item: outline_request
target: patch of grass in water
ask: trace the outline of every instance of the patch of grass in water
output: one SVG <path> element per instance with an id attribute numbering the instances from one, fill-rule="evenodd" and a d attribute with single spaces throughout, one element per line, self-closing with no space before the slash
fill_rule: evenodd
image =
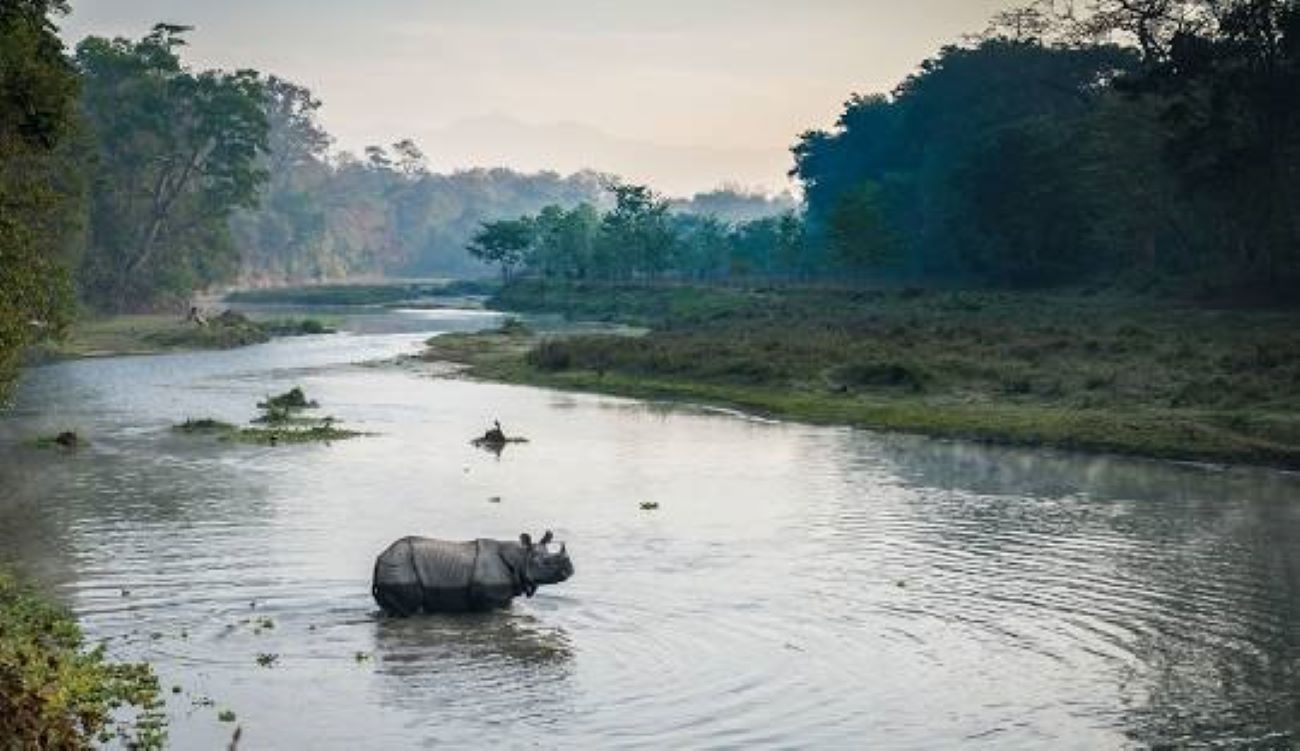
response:
<path id="1" fill-rule="evenodd" d="M 295 387 L 286 392 L 270 398 L 258 404 L 264 413 L 251 421 L 253 427 L 240 427 L 210 418 L 190 419 L 172 428 L 176 431 L 192 435 L 214 435 L 224 441 L 267 446 L 321 442 L 327 443 L 355 438 L 367 434 L 338 427 L 336 419 L 332 416 L 318 417 L 302 415 L 301 411 L 316 408 L 318 403 L 308 399 L 301 387 Z"/>
<path id="2" fill-rule="evenodd" d="M 266 428 L 245 428 L 232 435 L 230 439 L 237 442 L 260 445 L 271 445 L 322 442 L 326 443 L 364 436 L 367 433 L 321 425 L 305 428 L 276 427 Z"/>
<path id="3" fill-rule="evenodd" d="M 191 418 L 172 427 L 174 431 L 190 434 L 227 434 L 237 430 L 236 426 L 213 418 Z"/>
<path id="4" fill-rule="evenodd" d="M 295 386 L 288 391 L 278 395 L 268 398 L 264 401 L 257 404 L 259 409 L 280 409 L 289 410 L 314 408 L 320 406 L 316 401 L 308 400 L 303 389 Z"/>

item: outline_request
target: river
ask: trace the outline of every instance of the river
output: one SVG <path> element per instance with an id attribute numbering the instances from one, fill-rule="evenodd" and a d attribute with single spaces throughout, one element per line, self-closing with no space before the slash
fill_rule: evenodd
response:
<path id="1" fill-rule="evenodd" d="M 1126 748 L 1156 745 L 1285 748 L 1300 742 L 1300 477 L 1285 473 L 999 448 L 768 421 L 703 409 L 433 377 L 425 367 L 374 364 L 417 349 L 430 333 L 496 325 L 495 314 L 470 311 L 393 311 L 346 317 L 343 333 L 287 339 L 237 350 L 63 362 L 28 370 L 13 409 L 0 422 L 0 559 L 50 587 L 117 659 L 149 659 L 162 678 L 175 748 L 220 749 L 240 725 L 245 748 L 578 747 Z M 510 538 L 549 529 L 567 543 L 576 576 L 496 614 L 399 620 L 380 618 L 368 588 L 373 557 L 398 536 Z M 247 422 L 258 399 L 299 384 L 341 423 L 374 435 L 329 445 L 248 447 L 174 433 L 169 426 L 193 416 Z M 494 418 L 532 441 L 495 456 L 468 445 Z M 35 449 L 28 438 L 74 428 L 91 441 L 75 453 Z"/>

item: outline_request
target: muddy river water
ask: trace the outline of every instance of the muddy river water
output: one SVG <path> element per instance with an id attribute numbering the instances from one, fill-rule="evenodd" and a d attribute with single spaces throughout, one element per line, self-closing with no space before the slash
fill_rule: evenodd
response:
<path id="1" fill-rule="evenodd" d="M 392 310 L 348 317 L 340 334 L 286 339 L 238 350 L 66 362 L 29 370 L 13 409 L 0 420 L 0 559 L 49 587 L 118 658 L 153 661 L 167 693 L 171 740 L 176 748 L 219 749 L 242 726 L 243 748 L 576 747 L 1121 748 L 1157 745 L 1284 748 L 1300 743 L 1300 477 L 1281 473 L 985 447 L 829 427 L 783 424 L 692 408 L 432 377 L 425 369 L 373 363 L 415 350 L 432 333 L 496 325 L 494 313 Z M 567 543 L 577 570 L 573 579 L 496 614 L 399 620 L 379 618 L 368 588 L 373 557 L 398 536 L 510 538 L 549 529 Z M 331 445 L 254 447 L 180 435 L 169 427 L 190 416 L 247 422 L 258 399 L 299 384 L 341 423 L 374 435 Z M 495 456 L 467 444 L 495 418 L 532 441 Z M 74 454 L 31 448 L 26 439 L 71 427 L 92 441 Z"/>

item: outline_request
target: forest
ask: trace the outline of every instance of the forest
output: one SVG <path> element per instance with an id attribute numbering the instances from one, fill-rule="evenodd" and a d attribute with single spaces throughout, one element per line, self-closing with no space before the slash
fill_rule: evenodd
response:
<path id="1" fill-rule="evenodd" d="M 707 215 L 673 215 L 668 202 L 643 186 L 614 187 L 615 205 L 603 215 L 588 206 L 485 224 L 473 242 L 475 255 L 513 271 L 549 278 L 629 281 L 634 279 L 831 281 L 849 285 L 886 283 L 1025 289 L 1087 284 L 1195 297 L 1209 301 L 1291 303 L 1300 274 L 1300 216 L 1295 208 L 1300 179 L 1300 3 L 1279 1 L 1103 0 L 1084 13 L 1060 10 L 1054 2 L 1036 3 L 998 15 L 986 31 L 966 43 L 946 46 L 890 92 L 851 95 L 833 128 L 805 131 L 792 146 L 803 211 L 732 223 Z"/>

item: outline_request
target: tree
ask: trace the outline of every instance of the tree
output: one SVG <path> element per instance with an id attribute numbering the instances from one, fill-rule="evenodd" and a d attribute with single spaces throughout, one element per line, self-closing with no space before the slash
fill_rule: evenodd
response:
<path id="1" fill-rule="evenodd" d="M 427 173 L 427 160 L 425 154 L 412 139 L 407 138 L 395 142 L 392 146 L 393 151 L 397 156 L 396 164 L 399 172 L 408 178 L 414 179 Z"/>
<path id="2" fill-rule="evenodd" d="M 841 196 L 830 217 L 828 237 L 832 259 L 840 269 L 859 276 L 896 258 L 897 241 L 884 211 L 879 185 L 868 181 Z"/>
<path id="3" fill-rule="evenodd" d="M 176 50 L 184 44 L 184 27 L 159 25 L 141 41 L 89 37 L 77 47 L 77 61 L 85 83 L 83 106 L 96 149 L 91 206 L 91 242 L 82 276 L 85 291 L 92 302 L 110 310 L 145 307 L 186 298 L 196 289 L 233 276 L 238 258 L 230 243 L 227 221 L 236 209 L 254 207 L 266 174 L 258 159 L 266 150 L 267 127 L 262 82 L 254 71 L 191 71 L 182 66 Z"/>
<path id="4" fill-rule="evenodd" d="M 608 276 L 616 278 L 631 278 L 639 273 L 651 278 L 659 276 L 670 267 L 675 246 L 675 238 L 669 226 L 669 209 L 667 201 L 656 194 L 648 186 L 612 184 L 608 187 L 615 199 L 615 207 L 603 217 L 597 251 L 598 261 Z"/>
<path id="5" fill-rule="evenodd" d="M 471 255 L 483 262 L 500 266 L 503 280 L 508 282 L 514 269 L 527 261 L 528 253 L 534 242 L 534 223 L 529 217 L 516 218 L 482 223 L 480 231 L 476 233 L 467 249 Z"/>
<path id="6" fill-rule="evenodd" d="M 65 262 L 65 244 L 78 193 L 68 186 L 76 181 L 54 151 L 66 142 L 73 127 L 77 87 L 75 72 L 67 60 L 51 18 L 67 12 L 67 4 L 56 0 L 8 0 L 0 5 L 0 400 L 8 395 L 23 348 L 45 336 L 59 331 L 70 318 L 71 298 Z"/>

